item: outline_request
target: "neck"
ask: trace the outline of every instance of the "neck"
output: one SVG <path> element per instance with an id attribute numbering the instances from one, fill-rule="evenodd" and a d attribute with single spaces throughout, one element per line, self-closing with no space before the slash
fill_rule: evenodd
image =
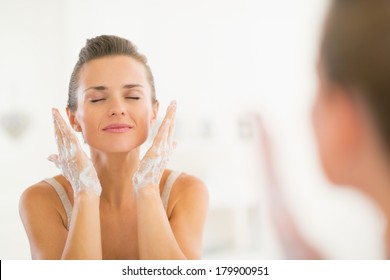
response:
<path id="1" fill-rule="evenodd" d="M 120 205 L 126 198 L 130 198 L 134 196 L 132 182 L 132 178 L 138 166 L 139 160 L 139 149 L 135 149 L 128 153 L 123 153 L 109 154 L 91 150 L 91 158 L 92 160 L 102 186 L 102 192 L 101 196 L 102 200 L 111 204 Z"/>

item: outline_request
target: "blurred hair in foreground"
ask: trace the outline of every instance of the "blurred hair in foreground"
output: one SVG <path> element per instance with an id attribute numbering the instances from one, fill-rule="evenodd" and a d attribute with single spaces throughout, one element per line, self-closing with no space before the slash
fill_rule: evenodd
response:
<path id="1" fill-rule="evenodd" d="M 317 69 L 318 81 L 317 92 L 312 111 L 312 122 L 318 150 L 323 170 L 328 179 L 335 184 L 350 186 L 362 192 L 369 198 L 383 211 L 387 224 L 384 236 L 386 245 L 384 249 L 386 256 L 390 258 L 390 107 L 390 0 L 334 0 L 326 17 L 318 57 Z M 279 184 L 278 176 L 272 156 L 268 135 L 260 119 L 258 127 L 262 136 L 262 149 L 268 174 L 270 206 L 273 220 L 287 258 L 292 259 L 321 259 L 326 257 L 303 237 L 286 206 Z"/>

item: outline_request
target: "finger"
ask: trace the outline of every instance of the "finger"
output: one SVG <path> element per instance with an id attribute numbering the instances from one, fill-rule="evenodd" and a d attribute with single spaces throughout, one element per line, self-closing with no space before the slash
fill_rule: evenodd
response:
<path id="1" fill-rule="evenodd" d="M 173 104 L 172 105 L 172 109 L 171 107 L 169 114 L 170 120 L 170 125 L 168 135 L 168 141 L 169 149 L 173 149 L 173 142 L 174 142 L 173 138 L 175 126 L 175 122 L 176 110 L 177 107 L 176 102 L 175 100 Z"/>
<path id="2" fill-rule="evenodd" d="M 159 147 L 159 154 L 161 155 L 165 155 L 169 147 L 168 144 L 169 131 L 171 126 L 171 122 L 172 121 L 168 120 L 165 129 L 164 127 L 164 132 L 163 132 Z"/>
<path id="3" fill-rule="evenodd" d="M 53 109 L 53 117 L 55 125 L 57 132 L 57 134 L 59 137 L 58 141 L 60 145 L 58 146 L 59 150 L 60 158 L 63 159 L 69 159 L 70 153 L 71 148 L 70 141 L 66 132 L 66 131 L 62 125 L 61 127 L 61 121 L 58 119 L 62 118 L 59 113 L 57 109 Z"/>
<path id="4" fill-rule="evenodd" d="M 153 142 L 153 143 L 152 147 L 155 153 L 160 154 L 162 149 L 165 144 L 167 140 L 169 130 L 170 122 L 168 119 L 165 119 L 161 125 L 155 138 Z"/>
<path id="5" fill-rule="evenodd" d="M 62 117 L 57 109 L 54 109 L 53 112 L 56 122 L 62 134 L 66 150 L 68 156 L 74 156 L 75 149 L 72 147 L 74 147 L 79 150 L 81 150 L 81 145 L 80 147 L 79 142 L 75 134 L 71 128 L 70 128 Z"/>
<path id="6" fill-rule="evenodd" d="M 164 118 L 164 119 L 168 119 L 172 122 L 173 122 L 176 110 L 177 104 L 175 100 L 171 102 L 167 109 L 166 114 Z"/>
<path id="7" fill-rule="evenodd" d="M 58 153 L 59 151 L 59 156 L 60 160 L 65 156 L 64 152 L 65 146 L 65 144 L 63 140 L 63 135 L 57 123 L 56 118 L 54 114 L 54 112 L 52 112 L 53 114 L 53 122 L 55 133 L 55 137 L 57 145 Z"/>
<path id="8" fill-rule="evenodd" d="M 164 144 L 165 146 L 166 151 L 164 151 L 168 154 L 170 154 L 170 152 L 173 148 L 173 138 L 175 123 L 175 118 L 177 105 L 176 101 L 172 101 L 169 106 L 168 105 L 167 112 L 165 118 L 166 119 L 170 121 L 170 126 L 168 131 L 167 140 Z"/>
<path id="9" fill-rule="evenodd" d="M 55 164 L 57 168 L 60 168 L 60 163 L 58 155 L 54 154 L 53 154 L 51 155 L 47 158 L 47 159 Z"/>
<path id="10" fill-rule="evenodd" d="M 77 142 L 77 138 L 73 131 L 65 121 L 57 109 L 53 108 L 53 113 L 58 124 L 62 132 L 68 136 L 70 140 L 75 143 Z"/>

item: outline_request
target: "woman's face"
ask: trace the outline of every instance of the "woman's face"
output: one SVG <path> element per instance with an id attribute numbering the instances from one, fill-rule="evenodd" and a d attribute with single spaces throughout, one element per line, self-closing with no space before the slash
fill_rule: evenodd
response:
<path id="1" fill-rule="evenodd" d="M 324 171 L 328 174 L 327 170 L 329 169 L 328 166 L 331 166 L 332 142 L 333 142 L 331 138 L 332 134 L 332 129 L 331 125 L 328 120 L 329 110 L 326 100 L 326 88 L 324 79 L 320 63 L 317 66 L 317 74 L 318 78 L 317 87 L 317 91 L 312 111 L 312 121 L 316 140 L 320 158 Z"/>
<path id="2" fill-rule="evenodd" d="M 345 184 L 349 183 L 351 166 L 355 152 L 356 152 L 359 139 L 358 134 L 359 129 L 357 119 L 355 105 L 344 89 L 330 82 L 324 72 L 323 65 L 319 61 L 317 70 L 318 78 L 318 85 L 316 97 L 312 111 L 312 119 L 314 131 L 320 158 L 324 172 L 331 181 L 338 184 Z"/>
<path id="3" fill-rule="evenodd" d="M 116 153 L 121 152 L 127 152 L 139 146 L 147 140 L 151 125 L 155 122 L 158 109 L 158 103 L 152 104 L 151 89 L 146 74 L 144 66 L 136 60 L 128 56 L 118 56 L 120 55 L 100 58 L 91 61 L 82 66 L 79 75 L 79 85 L 77 95 L 77 109 L 75 113 L 69 112 L 70 121 L 75 130 L 82 131 L 85 140 L 91 148 L 106 152 Z"/>
<path id="4" fill-rule="evenodd" d="M 330 81 L 324 71 L 324 67 L 320 62 L 318 65 L 318 90 L 312 113 L 314 130 L 318 149 L 323 169 L 328 178 L 334 183 L 341 185 L 347 185 L 357 187 L 362 187 L 361 182 L 367 179 L 367 164 L 369 162 L 372 168 L 374 163 L 380 166 L 388 166 L 388 160 L 385 152 L 385 147 L 378 129 L 377 124 L 361 93 L 358 88 L 351 85 L 347 87 L 335 82 Z"/>

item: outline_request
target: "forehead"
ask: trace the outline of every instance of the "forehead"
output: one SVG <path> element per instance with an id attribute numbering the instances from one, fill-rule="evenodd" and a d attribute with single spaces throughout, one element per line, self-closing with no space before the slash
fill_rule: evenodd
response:
<path id="1" fill-rule="evenodd" d="M 143 64 L 131 57 L 119 55 L 117 56 L 108 56 L 92 60 L 83 65 L 79 74 L 79 87 L 84 89 L 93 86 L 105 86 L 109 88 L 121 87 L 127 84 L 140 84 L 149 89 L 148 81 L 145 68 Z"/>

